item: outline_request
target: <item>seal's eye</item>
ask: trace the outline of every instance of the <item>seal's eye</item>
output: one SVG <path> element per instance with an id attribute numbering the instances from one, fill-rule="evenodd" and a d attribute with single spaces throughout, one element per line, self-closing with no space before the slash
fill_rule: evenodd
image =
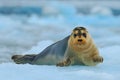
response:
<path id="1" fill-rule="evenodd" d="M 86 36 L 87 38 L 86 33 L 81 34 L 86 38 Z"/>
<path id="2" fill-rule="evenodd" d="M 74 34 L 74 39 L 77 35 L 78 34 Z"/>

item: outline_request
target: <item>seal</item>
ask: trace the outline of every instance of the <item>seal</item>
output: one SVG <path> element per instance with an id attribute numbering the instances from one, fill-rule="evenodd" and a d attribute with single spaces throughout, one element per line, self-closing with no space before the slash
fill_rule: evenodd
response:
<path id="1" fill-rule="evenodd" d="M 59 41 L 51 45 L 46 48 L 40 53 L 36 55 L 35 54 L 29 55 L 13 55 L 12 58 L 13 59 L 15 63 L 19 64 L 23 64 L 27 63 L 35 65 L 54 65 L 59 66 L 63 67 L 61 66 L 77 65 L 96 66 L 94 65 L 96 65 L 103 62 L 103 57 L 101 57 L 97 48 L 96 45 L 95 45 L 93 40 L 88 32 L 86 28 L 82 27 L 78 27 L 74 28 L 71 34 L 71 35 L 68 36 L 62 40 Z"/>

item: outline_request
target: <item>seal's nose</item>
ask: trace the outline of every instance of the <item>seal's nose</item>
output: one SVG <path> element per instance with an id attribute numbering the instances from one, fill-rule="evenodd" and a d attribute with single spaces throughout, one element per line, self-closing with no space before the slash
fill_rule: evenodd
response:
<path id="1" fill-rule="evenodd" d="M 78 39 L 78 42 L 82 42 L 83 40 L 82 39 Z"/>

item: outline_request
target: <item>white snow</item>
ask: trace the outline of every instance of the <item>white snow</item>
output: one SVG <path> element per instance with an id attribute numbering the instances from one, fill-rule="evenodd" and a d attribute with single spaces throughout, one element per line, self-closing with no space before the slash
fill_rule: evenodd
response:
<path id="1" fill-rule="evenodd" d="M 92 10 L 91 9 L 91 14 L 96 15 L 100 15 L 111 16 L 112 14 L 112 13 L 111 9 L 107 8 L 108 7 L 98 6 L 94 6 Z"/>
<path id="2" fill-rule="evenodd" d="M 112 47 L 102 48 L 101 47 L 100 52 L 103 57 L 104 57 L 104 61 L 103 63 L 93 67 L 87 66 L 77 66 L 61 67 L 57 67 L 54 65 L 50 66 L 46 65 L 37 65 L 23 64 L 25 65 L 20 64 L 20 65 L 13 63 L 4 63 L 0 64 L 0 79 L 5 80 L 23 80 L 27 79 L 32 80 L 46 80 L 50 79 L 55 80 L 81 80 L 79 79 L 86 80 L 90 80 L 88 79 L 95 80 L 119 80 L 120 76 L 120 72 L 119 74 L 120 68 L 120 60 L 118 51 L 120 48 L 120 46 L 110 46 Z"/>
<path id="3" fill-rule="evenodd" d="M 97 8 L 93 8 L 93 13 L 97 14 L 95 15 L 91 14 L 87 15 L 78 15 L 74 6 L 70 5 L 60 5 L 56 4 L 51 7 L 53 11 L 53 13 L 49 11 L 48 10 L 49 13 L 44 16 L 41 17 L 36 15 L 32 15 L 28 17 L 27 16 L 7 15 L 9 16 L 4 15 L 0 15 L 0 80 L 27 80 L 25 79 L 32 80 L 119 80 L 120 78 L 120 26 L 120 16 L 113 16 L 109 8 L 109 7 L 103 9 L 104 7 Z M 47 65 L 40 65 L 20 64 L 16 64 L 11 60 L 11 56 L 15 54 L 37 54 L 39 53 L 45 48 L 49 45 L 53 43 L 62 39 L 71 33 L 72 29 L 77 25 L 86 27 L 93 38 L 100 52 L 101 56 L 105 57 L 104 58 L 104 62 L 103 63 L 96 66 L 77 66 L 61 67 L 57 67 L 54 65 L 49 66 Z M 54 9 L 58 9 L 57 10 L 58 15 L 53 15 L 51 14 L 57 13 Z M 46 8 L 45 13 L 47 13 L 47 9 Z M 106 16 L 106 14 L 108 15 L 110 16 Z"/>

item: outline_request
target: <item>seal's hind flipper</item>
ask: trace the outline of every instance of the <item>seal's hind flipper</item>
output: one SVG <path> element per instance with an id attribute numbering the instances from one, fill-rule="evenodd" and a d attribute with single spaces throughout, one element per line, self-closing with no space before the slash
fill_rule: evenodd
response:
<path id="1" fill-rule="evenodd" d="M 30 63 L 31 64 L 36 55 L 34 54 L 30 55 L 14 55 L 10 58 L 17 64 L 23 64 Z"/>

